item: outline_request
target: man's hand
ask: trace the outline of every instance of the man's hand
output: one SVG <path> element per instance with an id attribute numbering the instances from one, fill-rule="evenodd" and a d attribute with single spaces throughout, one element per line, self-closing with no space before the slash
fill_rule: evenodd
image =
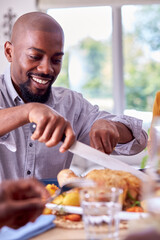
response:
<path id="1" fill-rule="evenodd" d="M 45 188 L 41 183 L 34 179 L 20 179 L 22 180 L 14 181 L 4 181 L 0 186 L 0 227 L 6 225 L 13 228 L 18 228 L 24 225 L 28 222 L 31 221 L 35 221 L 35 220 L 42 212 L 45 206 L 44 203 L 44 199 L 46 199 L 50 196 L 48 192 Z"/>
<path id="2" fill-rule="evenodd" d="M 61 146 L 59 150 L 60 152 L 64 152 L 69 149 L 75 140 L 75 134 L 69 122 L 62 116 L 51 108 L 44 104 L 38 103 L 32 102 L 34 103 L 28 103 L 18 106 L 10 108 L 1 109 L 0 114 L 0 126 L 4 126 L 0 128 L 0 137 L 11 131 L 30 122 L 34 122 L 37 126 L 35 131 L 32 137 L 33 140 L 37 140 L 45 143 L 47 147 L 51 147 L 57 145 L 61 140 L 63 135 L 65 135 L 65 141 Z"/>
<path id="3" fill-rule="evenodd" d="M 70 123 L 59 114 L 55 111 L 49 107 L 43 104 L 36 103 L 32 103 L 31 108 L 29 112 L 29 121 L 32 122 L 36 123 L 37 126 L 35 131 L 32 136 L 32 140 L 37 140 L 45 143 L 47 147 L 51 147 L 57 145 L 61 140 L 64 134 L 65 136 L 65 140 L 61 147 L 60 148 L 60 152 L 64 152 L 74 143 L 75 139 L 75 135 Z"/>
<path id="4" fill-rule="evenodd" d="M 133 138 L 131 131 L 123 124 L 122 123 L 110 121 L 110 120 L 101 119 L 96 121 L 95 121 L 91 128 L 90 133 L 90 145 L 94 148 L 108 154 L 112 153 L 112 152 L 118 143 L 125 143 L 131 141 Z"/>

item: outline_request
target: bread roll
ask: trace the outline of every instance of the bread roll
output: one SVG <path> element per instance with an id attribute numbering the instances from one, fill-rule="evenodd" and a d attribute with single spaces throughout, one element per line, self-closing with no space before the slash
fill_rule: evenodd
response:
<path id="1" fill-rule="evenodd" d="M 79 178 L 72 170 L 68 169 L 64 169 L 60 171 L 57 176 L 57 179 L 60 187 L 64 186 L 65 184 L 71 182 L 73 179 L 78 178 Z"/>

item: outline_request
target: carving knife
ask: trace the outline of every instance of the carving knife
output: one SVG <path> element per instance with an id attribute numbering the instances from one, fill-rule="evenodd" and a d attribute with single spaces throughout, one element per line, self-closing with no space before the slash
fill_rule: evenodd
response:
<path id="1" fill-rule="evenodd" d="M 120 170 L 124 171 L 129 172 L 137 177 L 143 181 L 146 181 L 148 178 L 148 176 L 144 173 L 125 163 L 111 156 L 93 148 L 85 144 L 78 141 L 75 141 L 73 145 L 67 150 L 74 154 L 75 154 L 85 159 L 100 165 L 104 167 L 104 168 L 108 168 L 114 170 Z M 34 132 L 36 128 L 36 124 L 35 123 L 31 123 L 30 126 L 32 134 Z M 63 137 L 63 139 L 62 142 L 64 139 Z"/>

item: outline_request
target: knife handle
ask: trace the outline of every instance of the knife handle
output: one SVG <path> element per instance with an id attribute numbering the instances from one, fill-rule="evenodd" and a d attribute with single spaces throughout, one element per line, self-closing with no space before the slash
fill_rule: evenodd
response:
<path id="1" fill-rule="evenodd" d="M 36 123 L 32 122 L 31 124 L 30 122 L 30 128 L 32 135 L 36 129 L 36 125 L 37 127 Z M 65 135 L 63 134 L 61 141 L 64 142 L 65 138 Z"/>

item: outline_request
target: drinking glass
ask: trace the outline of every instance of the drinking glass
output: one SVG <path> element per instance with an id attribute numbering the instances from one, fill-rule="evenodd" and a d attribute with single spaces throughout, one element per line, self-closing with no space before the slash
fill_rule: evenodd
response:
<path id="1" fill-rule="evenodd" d="M 86 236 L 88 240 L 96 240 L 111 239 L 115 239 L 118 237 L 119 231 L 119 219 L 118 215 L 122 208 L 123 190 L 118 188 L 110 187 L 112 188 L 100 187 L 93 187 L 95 188 L 90 188 L 82 189 L 80 193 L 81 201 L 81 206 L 83 210 L 83 219 Z"/>
<path id="2" fill-rule="evenodd" d="M 144 206 L 145 210 L 151 214 L 159 215 L 160 217 L 160 118 L 158 117 L 156 118 L 155 118 L 152 124 L 150 136 L 150 159 L 149 166 L 146 171 L 148 175 L 148 180 L 145 182 L 143 182 L 143 198 Z"/>

